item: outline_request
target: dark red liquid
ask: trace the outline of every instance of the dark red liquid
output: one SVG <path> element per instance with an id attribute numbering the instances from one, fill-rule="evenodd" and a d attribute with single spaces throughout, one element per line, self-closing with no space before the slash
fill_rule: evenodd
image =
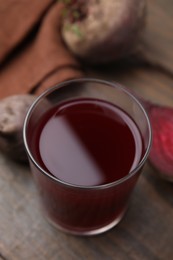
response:
<path id="1" fill-rule="evenodd" d="M 124 112 L 117 107 L 102 101 L 85 99 L 83 100 L 76 100 L 62 104 L 54 108 L 46 114 L 40 123 L 35 135 L 36 151 L 36 155 L 39 159 L 40 164 L 49 172 L 60 180 L 76 185 L 91 186 L 104 184 L 112 182 L 121 178 L 128 174 L 140 161 L 142 153 L 142 142 L 140 133 L 134 121 Z"/>
<path id="2" fill-rule="evenodd" d="M 41 197 L 46 213 L 51 220 L 62 228 L 76 232 L 89 232 L 103 227 L 120 219 L 126 209 L 127 203 L 131 192 L 138 178 L 139 172 L 120 184 L 108 188 L 100 189 L 87 189 L 88 186 L 96 186 L 111 183 L 124 177 L 137 166 L 143 155 L 144 147 L 140 132 L 134 121 L 121 109 L 109 103 L 94 99 L 77 99 L 72 101 L 61 103 L 47 112 L 35 126 L 30 122 L 28 134 L 31 135 L 29 146 L 35 159 L 41 166 L 45 170 L 58 179 L 66 183 L 76 185 L 80 185 L 85 188 L 79 189 L 61 184 L 52 180 L 38 170 L 32 163 L 33 171 L 41 192 Z"/>

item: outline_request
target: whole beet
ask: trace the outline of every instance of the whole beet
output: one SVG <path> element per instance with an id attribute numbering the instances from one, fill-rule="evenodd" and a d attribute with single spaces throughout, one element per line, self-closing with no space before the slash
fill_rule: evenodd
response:
<path id="1" fill-rule="evenodd" d="M 62 35 L 65 42 L 68 47 L 75 55 L 84 60 L 91 63 L 102 63 L 114 61 L 124 57 L 134 52 L 139 39 L 139 36 L 145 24 L 146 8 L 146 0 L 92 0 L 84 1 L 78 0 L 74 1 L 72 0 L 68 2 L 66 15 L 63 21 L 62 30 Z"/>
<path id="2" fill-rule="evenodd" d="M 18 95 L 10 96 L 1 100 L 0 103 L 0 112 L 1 110 L 0 117 L 0 151 L 4 152 L 7 156 L 18 161 L 25 162 L 27 162 L 27 157 L 24 146 L 23 137 L 23 125 L 24 119 L 29 108 L 35 99 L 36 97 L 32 95 L 27 94 L 25 95 Z"/>

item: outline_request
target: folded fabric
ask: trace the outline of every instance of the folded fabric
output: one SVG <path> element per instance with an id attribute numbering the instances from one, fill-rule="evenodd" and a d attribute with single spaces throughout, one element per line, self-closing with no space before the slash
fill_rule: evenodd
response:
<path id="1" fill-rule="evenodd" d="M 66 47 L 61 37 L 61 24 L 62 4 L 51 0 L 37 0 L 33 1 L 25 0 L 0 0 L 0 20 L 1 24 L 0 35 L 0 98 L 15 94 L 33 93 L 40 94 L 46 89 L 62 81 L 83 76 L 80 65 Z"/>

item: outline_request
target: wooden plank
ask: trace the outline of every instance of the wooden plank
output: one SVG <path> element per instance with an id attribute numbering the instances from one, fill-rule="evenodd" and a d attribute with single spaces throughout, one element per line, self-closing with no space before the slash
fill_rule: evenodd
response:
<path id="1" fill-rule="evenodd" d="M 0 237 L 0 251 L 4 259 L 73 259 L 95 259 L 97 258 L 104 259 L 171 259 L 173 252 L 172 244 L 173 236 L 173 192 L 171 184 L 163 181 L 153 175 L 150 167 L 146 166 L 144 172 L 139 181 L 135 191 L 132 197 L 130 208 L 125 217 L 117 227 L 102 235 L 93 237 L 85 238 L 77 237 L 65 234 L 56 230 L 48 224 L 41 214 L 36 190 L 29 169 L 13 163 L 1 155 L 0 160 L 0 186 L 1 190 L 0 205 L 1 216 L 0 227 L 1 236 Z"/>
<path id="2" fill-rule="evenodd" d="M 144 48 L 143 52 L 145 57 L 154 64 L 158 64 L 166 70 L 173 74 L 173 53 L 172 49 L 173 43 L 173 1 L 171 0 L 152 0 L 148 1 L 147 0 L 148 6 L 147 19 L 146 28 L 142 36 L 142 44 Z"/>
<path id="3" fill-rule="evenodd" d="M 154 103 L 165 105 L 173 106 L 173 78 L 169 77 L 163 73 L 158 72 L 157 69 L 153 69 L 140 66 L 136 65 L 136 66 L 125 65 L 124 67 L 120 67 L 116 64 L 111 66 L 107 66 L 106 68 L 102 68 L 102 70 L 88 70 L 87 73 L 90 77 L 93 77 L 107 80 L 120 83 L 123 86 L 132 90 L 138 95 Z"/>
<path id="4" fill-rule="evenodd" d="M 0 251 L 2 256 L 6 259 L 92 259 L 98 258 L 105 259 L 171 259 L 173 252 L 172 244 L 173 236 L 173 192 L 171 184 L 163 181 L 155 176 L 158 173 L 147 165 L 133 195 L 130 208 L 122 222 L 115 228 L 107 233 L 97 237 L 83 238 L 66 235 L 54 229 L 44 220 L 39 207 L 37 192 L 28 168 L 14 163 L 7 158 L 0 156 L 0 188 L 1 192 L 0 201 L 0 208 L 1 212 L 0 219 Z M 166 76 L 155 71 L 148 70 L 141 68 L 127 68 L 119 70 L 115 66 L 103 71 L 92 71 L 89 75 L 119 82 L 134 90 L 144 97 L 159 103 L 172 105 L 173 89 L 172 87 L 173 81 Z"/>

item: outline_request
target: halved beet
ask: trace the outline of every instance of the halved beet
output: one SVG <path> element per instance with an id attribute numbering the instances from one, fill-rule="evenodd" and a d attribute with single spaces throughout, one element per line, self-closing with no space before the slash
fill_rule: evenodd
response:
<path id="1" fill-rule="evenodd" d="M 164 178 L 170 181 L 173 181 L 173 108 L 167 107 L 152 106 L 149 112 L 150 119 L 153 131 L 153 141 L 149 159 L 152 165 L 158 170 L 158 174 L 159 174 Z"/>

